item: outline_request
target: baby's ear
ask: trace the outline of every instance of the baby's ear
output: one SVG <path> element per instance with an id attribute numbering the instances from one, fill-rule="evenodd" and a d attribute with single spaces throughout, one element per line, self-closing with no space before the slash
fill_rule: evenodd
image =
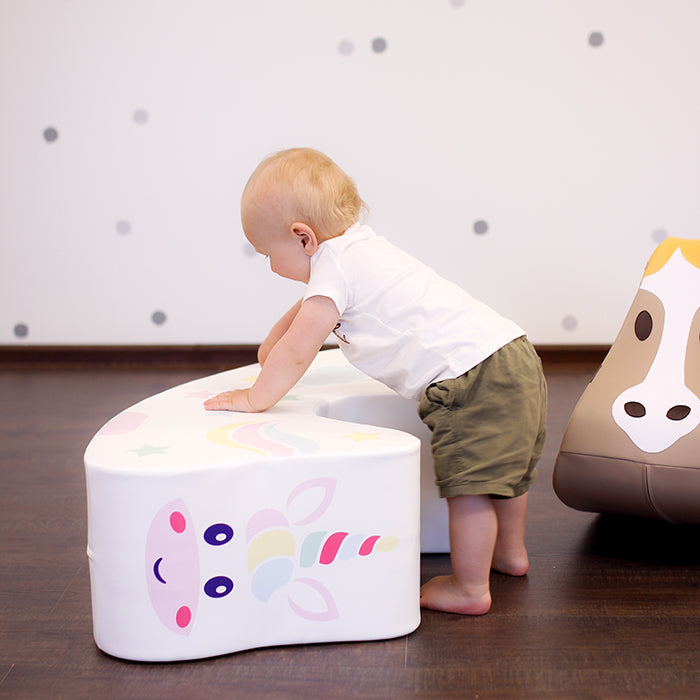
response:
<path id="1" fill-rule="evenodd" d="M 298 222 L 294 222 L 290 228 L 292 234 L 301 245 L 306 255 L 310 257 L 314 255 L 318 249 L 319 245 L 318 237 L 312 228 L 306 224 Z"/>

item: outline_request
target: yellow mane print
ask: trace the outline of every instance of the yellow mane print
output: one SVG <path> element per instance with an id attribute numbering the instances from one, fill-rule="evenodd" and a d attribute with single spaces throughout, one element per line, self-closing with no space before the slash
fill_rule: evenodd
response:
<path id="1" fill-rule="evenodd" d="M 700 240 L 694 239 L 683 239 L 675 237 L 668 237 L 656 249 L 649 260 L 645 269 L 643 277 L 648 276 L 657 272 L 665 265 L 676 250 L 680 248 L 682 254 L 686 261 L 700 269 Z"/>

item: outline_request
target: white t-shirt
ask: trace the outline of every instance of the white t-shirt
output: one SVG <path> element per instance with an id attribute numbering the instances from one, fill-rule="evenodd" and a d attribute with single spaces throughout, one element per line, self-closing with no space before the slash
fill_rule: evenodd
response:
<path id="1" fill-rule="evenodd" d="M 390 243 L 366 225 L 353 224 L 343 235 L 324 241 L 311 260 L 310 278 L 304 299 L 319 295 L 331 298 L 340 313 L 340 320 L 335 332 L 344 356 L 356 367 L 408 398 L 419 398 L 428 384 L 462 375 L 512 340 L 525 334 L 520 327 L 472 297 L 459 287 L 439 276 L 434 270 Z"/>

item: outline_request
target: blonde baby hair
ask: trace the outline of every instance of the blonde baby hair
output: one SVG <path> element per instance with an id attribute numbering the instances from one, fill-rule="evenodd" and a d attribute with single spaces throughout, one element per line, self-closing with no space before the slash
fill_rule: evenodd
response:
<path id="1" fill-rule="evenodd" d="M 289 224 L 295 221 L 309 225 L 321 240 L 338 236 L 359 220 L 360 212 L 367 207 L 360 197 L 354 182 L 332 159 L 317 150 L 309 148 L 292 148 L 275 153 L 264 159 L 257 167 L 249 179 L 243 192 L 242 201 L 246 202 L 248 196 L 252 195 L 258 186 L 264 182 L 267 190 L 282 195 L 285 191 L 291 194 L 291 206 L 287 214 L 290 218 Z"/>

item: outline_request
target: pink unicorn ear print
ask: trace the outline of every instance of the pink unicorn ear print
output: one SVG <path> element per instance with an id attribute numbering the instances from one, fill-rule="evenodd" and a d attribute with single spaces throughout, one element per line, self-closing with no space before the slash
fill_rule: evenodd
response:
<path id="1" fill-rule="evenodd" d="M 326 477 L 313 479 L 302 483 L 292 490 L 286 502 L 287 510 L 295 525 L 304 525 L 313 522 L 322 516 L 328 509 L 334 496 L 337 480 L 333 478 Z"/>
<path id="2" fill-rule="evenodd" d="M 293 589 L 288 598 L 288 603 L 293 612 L 299 617 L 312 621 L 325 622 L 339 618 L 338 610 L 332 594 L 320 581 L 309 578 L 298 578 L 293 583 Z"/>
<path id="3" fill-rule="evenodd" d="M 192 628 L 196 614 L 200 583 L 199 545 L 191 517 L 183 500 L 177 499 L 164 506 L 154 517 L 147 536 L 145 552 L 146 577 L 150 600 L 157 615 L 166 628 L 179 634 L 188 635 Z M 229 524 L 218 523 L 206 528 L 203 537 L 205 542 L 212 546 L 225 545 L 234 538 L 234 530 Z M 234 587 L 233 581 L 227 576 L 214 576 L 203 585 L 204 593 L 211 598 L 221 598 L 231 593 Z"/>

